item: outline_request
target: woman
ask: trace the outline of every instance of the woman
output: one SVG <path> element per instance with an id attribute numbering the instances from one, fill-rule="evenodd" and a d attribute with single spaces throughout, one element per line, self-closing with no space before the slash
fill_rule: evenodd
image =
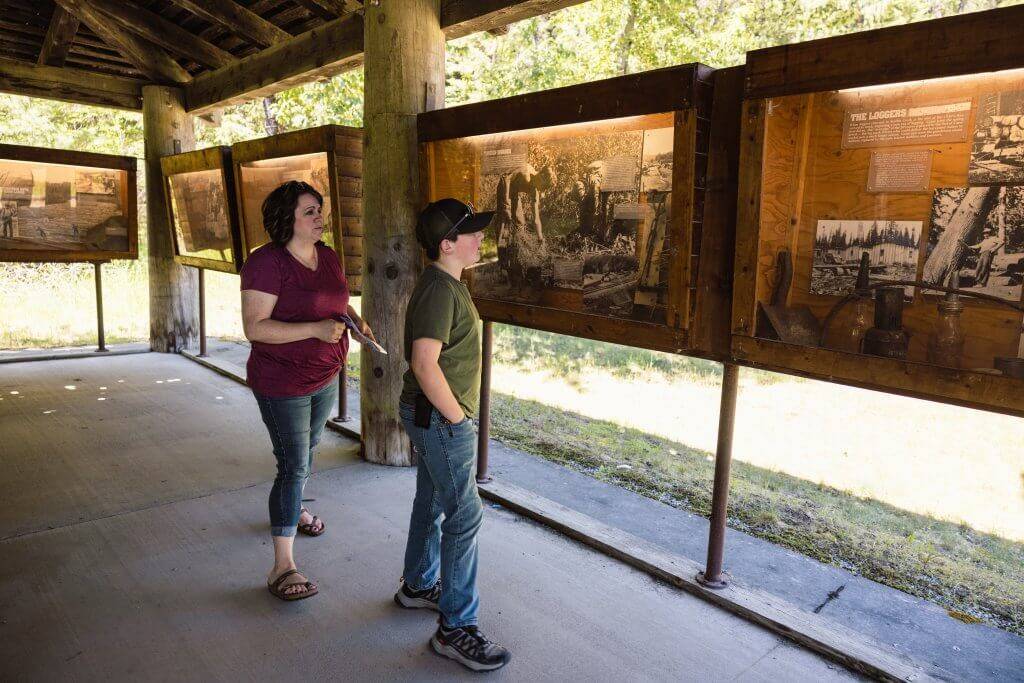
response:
<path id="1" fill-rule="evenodd" d="M 269 509 L 275 559 L 267 581 L 270 592 L 283 600 L 300 600 L 317 594 L 317 586 L 297 571 L 293 556 L 293 542 L 297 530 L 316 537 L 325 531 L 325 523 L 301 506 L 302 493 L 312 465 L 313 452 L 337 398 L 336 377 L 347 356 L 348 342 L 342 317 L 347 314 L 364 334 L 372 338 L 372 331 L 350 306 L 348 286 L 337 253 L 323 243 L 322 195 L 305 182 L 289 181 L 269 194 L 262 205 L 263 222 L 272 242 L 252 251 L 241 272 L 243 330 L 252 347 L 247 366 L 247 381 L 256 398 L 271 439 L 278 471 L 269 497 Z"/>

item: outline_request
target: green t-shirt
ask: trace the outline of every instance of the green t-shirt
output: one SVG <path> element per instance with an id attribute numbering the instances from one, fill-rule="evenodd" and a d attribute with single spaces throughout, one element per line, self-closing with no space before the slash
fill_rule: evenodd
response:
<path id="1" fill-rule="evenodd" d="M 467 416 L 475 417 L 479 407 L 481 360 L 480 319 L 469 292 L 465 285 L 434 265 L 428 265 L 420 276 L 407 305 L 404 332 L 404 350 L 406 362 L 410 362 L 413 342 L 421 337 L 442 341 L 439 365 L 455 397 Z M 422 392 L 412 370 L 405 371 L 401 400 L 406 403 L 414 403 L 416 395 Z"/>

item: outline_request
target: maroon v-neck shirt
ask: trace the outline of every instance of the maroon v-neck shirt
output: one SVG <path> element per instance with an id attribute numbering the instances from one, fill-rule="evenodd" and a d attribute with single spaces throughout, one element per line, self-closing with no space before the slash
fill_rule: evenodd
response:
<path id="1" fill-rule="evenodd" d="M 320 321 L 326 319 L 338 319 L 347 312 L 350 293 L 337 253 L 327 245 L 317 242 L 318 267 L 315 271 L 304 266 L 283 247 L 267 244 L 250 253 L 241 271 L 241 289 L 262 291 L 278 297 L 270 319 L 288 323 Z M 256 394 L 269 397 L 293 397 L 309 395 L 324 387 L 338 372 L 347 355 L 349 341 L 347 333 L 338 343 L 329 343 L 313 338 L 281 344 L 252 342 L 247 367 L 247 383 Z"/>

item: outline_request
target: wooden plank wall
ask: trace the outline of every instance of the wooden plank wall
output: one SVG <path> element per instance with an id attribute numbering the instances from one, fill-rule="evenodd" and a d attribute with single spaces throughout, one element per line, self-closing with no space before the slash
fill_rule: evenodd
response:
<path id="1" fill-rule="evenodd" d="M 794 278 L 787 304 L 809 306 L 820 321 L 838 298 L 811 294 L 810 287 L 815 233 L 818 219 L 882 219 L 923 221 L 919 273 L 925 257 L 933 192 L 906 194 L 869 194 L 866 187 L 871 149 L 841 150 L 843 111 L 868 110 L 927 103 L 961 101 L 972 98 L 976 101 L 981 93 L 1020 88 L 1020 74 L 978 76 L 847 91 L 780 97 L 762 101 L 765 117 L 759 232 L 754 300 L 736 301 L 736 311 L 752 317 L 754 301 L 768 302 L 775 283 L 774 262 L 779 249 L 789 248 L 794 257 Z M 1007 308 L 970 300 L 962 320 L 967 336 L 963 361 L 964 368 L 991 368 L 994 355 L 1016 355 L 1021 315 Z M 965 142 L 898 147 L 902 150 L 933 149 L 931 188 L 965 186 L 973 119 Z M 909 360 L 926 361 L 927 340 L 936 320 L 936 296 L 918 293 L 903 315 L 906 328 L 910 333 Z M 836 333 L 848 328 L 853 309 L 848 307 L 831 325 Z M 838 339 L 834 333 L 826 342 Z"/>

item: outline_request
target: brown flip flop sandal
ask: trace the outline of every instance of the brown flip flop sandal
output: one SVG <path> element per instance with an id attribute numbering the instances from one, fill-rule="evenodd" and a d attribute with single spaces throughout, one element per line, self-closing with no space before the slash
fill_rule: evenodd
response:
<path id="1" fill-rule="evenodd" d="M 302 533 L 309 536 L 316 537 L 323 534 L 326 529 L 326 526 L 318 516 L 313 515 L 311 524 L 297 524 L 297 530 Z M 300 512 L 306 512 L 312 514 L 307 508 L 302 507 Z M 316 528 L 318 520 L 321 525 L 318 531 Z"/>
<path id="2" fill-rule="evenodd" d="M 296 583 L 284 585 L 285 579 L 300 572 L 296 569 L 292 569 L 283 573 L 272 583 L 268 584 L 268 589 L 273 596 L 285 601 L 294 601 L 304 599 L 312 596 L 318 594 L 318 588 L 311 582 L 307 580 L 305 583 Z M 307 591 L 290 594 L 283 592 L 289 587 L 295 585 L 304 585 Z"/>

